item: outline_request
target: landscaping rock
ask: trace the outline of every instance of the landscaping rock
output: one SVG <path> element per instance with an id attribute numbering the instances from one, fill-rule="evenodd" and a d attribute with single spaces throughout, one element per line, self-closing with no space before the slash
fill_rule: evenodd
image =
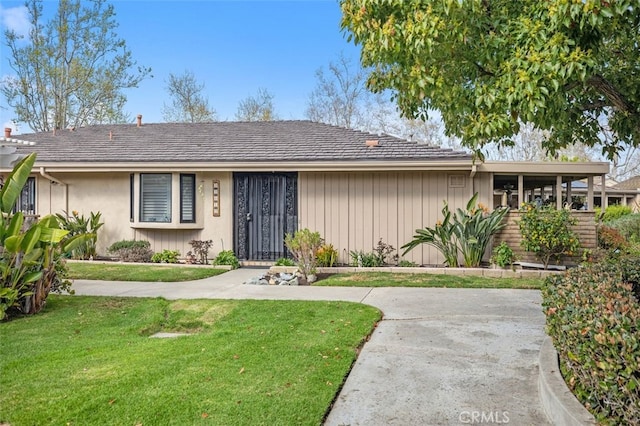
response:
<path id="1" fill-rule="evenodd" d="M 292 286 L 296 286 L 300 285 L 301 281 L 301 277 L 297 274 L 285 273 L 273 273 L 269 272 L 259 277 L 255 277 L 248 280 L 243 284 L 254 285 L 277 285 Z"/>

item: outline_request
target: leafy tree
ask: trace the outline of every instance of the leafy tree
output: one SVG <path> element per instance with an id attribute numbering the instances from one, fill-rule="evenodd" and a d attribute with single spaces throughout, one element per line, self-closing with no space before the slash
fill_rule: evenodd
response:
<path id="1" fill-rule="evenodd" d="M 557 210 L 549 207 L 539 208 L 529 204 L 523 207 L 521 219 L 518 223 L 522 236 L 521 245 L 526 251 L 531 252 L 541 261 L 546 270 L 551 259 L 555 257 L 558 262 L 562 256 L 576 256 L 580 247 L 579 238 L 572 228 L 578 221 L 571 216 L 569 211 L 564 209 Z"/>
<path id="2" fill-rule="evenodd" d="M 366 72 L 358 66 L 355 70 L 350 60 L 341 54 L 336 62 L 330 62 L 328 76 L 321 68 L 316 71 L 317 85 L 310 95 L 305 113 L 307 118 L 315 122 L 320 122 L 353 129 L 362 129 L 366 127 L 365 106 L 370 100 L 371 93 L 366 88 Z"/>
<path id="3" fill-rule="evenodd" d="M 204 83 L 198 83 L 192 71 L 186 71 L 181 75 L 170 74 L 166 89 L 171 97 L 171 105 L 164 105 L 163 112 L 163 119 L 168 122 L 209 122 L 216 121 L 216 111 L 209 106 L 208 99 L 202 93 L 205 87 Z"/>
<path id="4" fill-rule="evenodd" d="M 18 120 L 26 123 L 35 131 L 41 131 L 123 120 L 124 116 L 122 111 L 126 98 L 122 91 L 137 86 L 150 72 L 150 68 L 138 67 L 136 71 L 129 71 L 137 65 L 127 48 L 124 40 L 118 39 L 114 31 L 117 26 L 114 8 L 103 0 L 82 1 L 78 0 L 60 0 L 56 14 L 49 22 L 43 22 L 43 0 L 28 0 L 26 4 L 31 24 L 31 28 L 26 45 L 22 36 L 11 30 L 4 32 L 10 53 L 9 63 L 15 74 L 5 79 L 0 89 L 15 112 Z"/>
<path id="5" fill-rule="evenodd" d="M 269 121 L 278 120 L 273 103 L 274 95 L 270 93 L 267 89 L 259 88 L 256 96 L 249 96 L 240 102 L 235 117 L 237 121 Z"/>
<path id="6" fill-rule="evenodd" d="M 372 68 L 367 83 L 373 91 L 392 90 L 399 108 L 405 116 L 425 118 L 429 110 L 440 110 L 448 134 L 461 137 L 463 144 L 480 153 L 482 147 L 490 142 L 508 146 L 523 123 L 531 123 L 550 134 L 542 146 L 551 153 L 577 142 L 590 146 L 600 145 L 610 159 L 625 144 L 640 145 L 640 49 L 639 43 L 640 11 L 637 1 L 627 0 L 540 1 L 536 0 L 506 1 L 488 0 L 390 1 L 341 0 L 342 24 L 350 39 L 362 46 L 361 61 L 363 66 Z M 599 138 L 603 122 L 610 127 L 615 138 L 608 140 Z"/>

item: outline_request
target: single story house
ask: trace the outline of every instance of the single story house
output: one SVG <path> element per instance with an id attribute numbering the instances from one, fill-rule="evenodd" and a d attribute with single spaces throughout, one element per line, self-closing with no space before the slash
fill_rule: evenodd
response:
<path id="1" fill-rule="evenodd" d="M 284 235 L 305 227 L 318 232 L 339 251 L 341 262 L 348 263 L 351 250 L 371 251 L 380 239 L 398 249 L 413 237 L 415 229 L 433 225 L 440 219 L 444 199 L 452 208 L 463 207 L 475 192 L 480 193 L 480 201 L 490 208 L 505 202 L 515 206 L 534 197 L 536 188 L 551 185 L 560 205 L 564 183 L 585 179 L 593 186 L 593 177 L 608 173 L 608 163 L 475 163 L 469 153 L 408 141 L 384 134 L 373 134 L 307 121 L 181 123 L 145 124 L 139 115 L 136 124 L 102 125 L 40 133 L 15 135 L 5 134 L 4 140 L 21 141 L 15 149 L 20 153 L 37 152 L 37 162 L 18 208 L 35 215 L 77 211 L 84 215 L 100 211 L 105 225 L 99 232 L 98 253 L 104 255 L 109 244 L 124 239 L 142 239 L 150 241 L 153 251 L 178 250 L 183 257 L 191 248 L 189 240 L 214 240 L 211 256 L 224 249 L 232 249 L 242 261 L 272 261 L 285 255 Z M 421 264 L 441 264 L 443 260 L 434 248 L 424 245 L 407 254 L 406 259 Z M 593 206 L 593 190 L 587 192 L 587 206 Z M 0 175 L 10 172 L 9 168 L 0 166 Z"/>
<path id="2" fill-rule="evenodd" d="M 618 183 L 607 189 L 608 203 L 611 204 L 621 205 L 630 207 L 634 213 L 640 212 L 640 176 L 635 176 Z"/>

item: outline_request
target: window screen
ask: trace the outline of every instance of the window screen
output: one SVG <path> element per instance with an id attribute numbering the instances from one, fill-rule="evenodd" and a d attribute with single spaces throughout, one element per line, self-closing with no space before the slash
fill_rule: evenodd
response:
<path id="1" fill-rule="evenodd" d="M 172 178 L 171 174 L 140 174 L 141 193 L 140 222 L 171 222 L 171 184 Z"/>

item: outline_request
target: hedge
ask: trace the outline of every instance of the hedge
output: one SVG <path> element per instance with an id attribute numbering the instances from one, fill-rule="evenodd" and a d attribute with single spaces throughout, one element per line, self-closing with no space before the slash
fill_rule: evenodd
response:
<path id="1" fill-rule="evenodd" d="M 640 305 L 633 291 L 638 289 L 637 279 L 640 275 L 639 258 L 632 261 L 616 259 L 598 264 L 588 265 L 568 271 L 565 275 L 548 277 L 542 290 L 547 330 L 558 352 L 561 370 L 567 384 L 576 396 L 601 424 L 636 424 L 640 418 Z"/>

